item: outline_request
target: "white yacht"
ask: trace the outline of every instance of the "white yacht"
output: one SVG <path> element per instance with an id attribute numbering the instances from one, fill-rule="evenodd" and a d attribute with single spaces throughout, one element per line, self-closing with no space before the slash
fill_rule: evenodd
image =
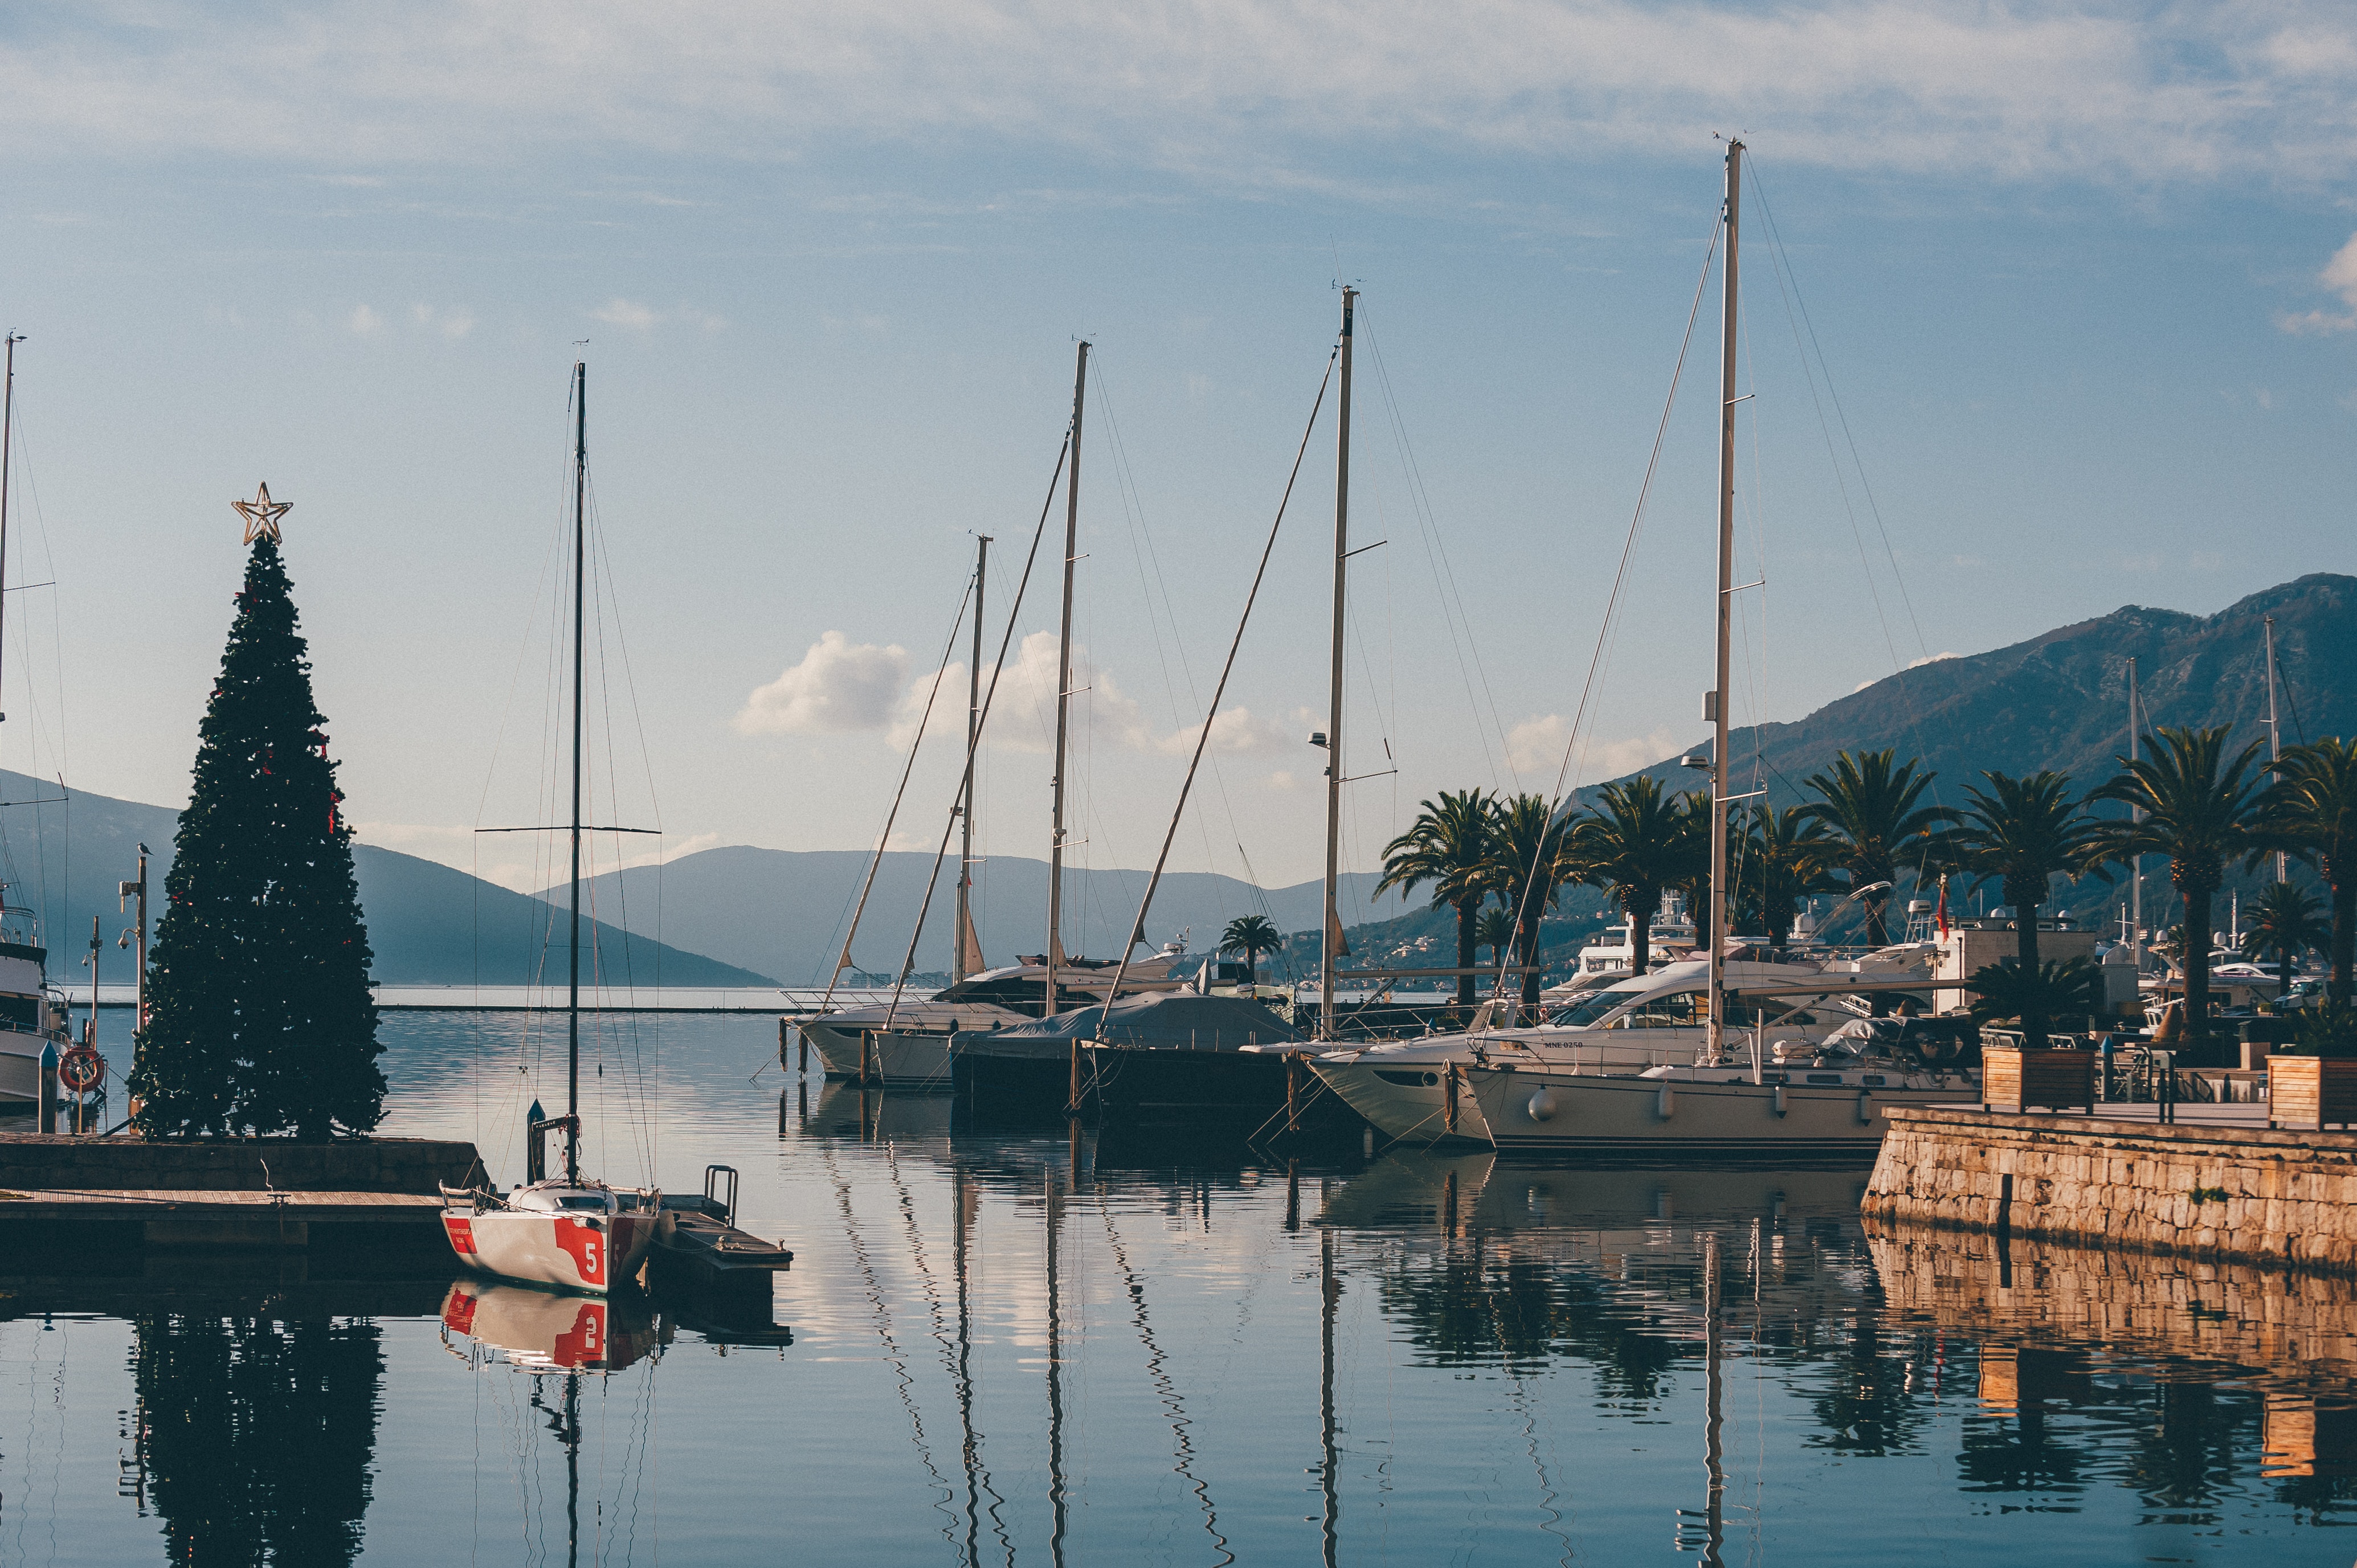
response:
<path id="1" fill-rule="evenodd" d="M 0 1105 L 37 1105 L 39 1098 L 39 1061 L 44 1049 L 53 1045 L 61 1054 L 70 1044 L 65 1000 L 48 989 L 45 976 L 46 949 L 13 940 L 0 940 Z"/>
<path id="2" fill-rule="evenodd" d="M 1871 1156 L 1888 1128 L 1887 1112 L 1891 1105 L 1978 1104 L 1978 1074 L 1964 1067 L 1966 1026 L 1952 1018 L 1855 1019 L 1817 1042 L 1773 1039 L 1774 1028 L 1728 1035 L 1730 1056 L 1627 1074 L 1594 1074 L 1544 1063 L 1498 1058 L 1461 1072 L 1492 1145 L 1502 1155 L 1534 1153 L 1643 1157 L 1650 1161 L 1734 1156 L 1781 1160 Z"/>
<path id="3" fill-rule="evenodd" d="M 1584 992 L 1533 1026 L 1478 1029 L 1328 1052 L 1309 1064 L 1323 1082 L 1390 1139 L 1491 1141 L 1482 1112 L 1450 1073 L 1507 1061 L 1582 1073 L 1639 1073 L 1658 1067 L 1691 1064 L 1706 1047 L 1708 960 L 1696 957 Z M 1748 1032 L 1756 1016 L 1765 1029 L 1765 1044 L 1815 1044 L 1857 1015 L 1840 997 L 1844 983 L 1857 983 L 1857 965 L 1826 966 L 1736 960 L 1726 962 L 1726 984 L 1734 987 L 1805 985 L 1825 981 L 1823 993 L 1795 993 L 1766 1000 L 1739 1015 Z"/>
<path id="4" fill-rule="evenodd" d="M 1630 923 L 1624 918 L 1620 924 L 1607 928 L 1579 951 L 1579 973 L 1583 976 L 1604 974 L 1628 975 L 1634 959 Z M 1656 918 L 1649 927 L 1649 968 L 1666 961 L 1674 961 L 1685 958 L 1695 948 L 1696 937 L 1692 920 L 1667 915 Z"/>
<path id="5" fill-rule="evenodd" d="M 866 1079 L 888 1090 L 948 1091 L 951 1088 L 950 1037 L 956 1033 L 985 1032 L 1040 1018 L 1047 970 L 1043 956 L 975 974 L 928 997 L 904 997 L 896 1007 L 881 1003 L 792 1020 L 802 1037 L 819 1058 L 830 1079 Z M 1115 966 L 1108 961 L 1066 958 L 1057 965 L 1058 1012 L 1099 1004 L 1112 986 Z M 1169 978 L 1170 964 L 1186 954 L 1173 942 L 1152 958 L 1131 963 L 1122 983 L 1124 995 L 1180 989 L 1186 983 Z"/>

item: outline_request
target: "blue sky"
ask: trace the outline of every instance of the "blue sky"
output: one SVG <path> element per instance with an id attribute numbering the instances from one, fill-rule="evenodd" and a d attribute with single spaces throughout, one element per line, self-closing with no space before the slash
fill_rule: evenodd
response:
<path id="1" fill-rule="evenodd" d="M 980 530 L 995 534 L 993 644 L 1067 414 L 1074 337 L 1099 345 L 1082 500 L 1078 860 L 1149 862 L 1333 337 L 1339 278 L 1366 290 L 1353 506 L 1358 557 L 1351 720 L 1352 786 L 1348 858 L 1363 865 L 1430 791 L 1469 784 L 1552 788 L 1577 719 L 1576 774 L 1592 780 L 1695 740 L 1708 672 L 1714 315 L 1706 308 L 1601 677 L 1580 700 L 1717 204 L 1721 131 L 1747 135 L 1780 239 L 1749 214 L 1743 476 L 1748 626 L 1737 717 L 1792 718 L 1912 659 L 1988 648 L 2136 601 L 2206 613 L 2302 571 L 2357 571 L 2348 510 L 2357 424 L 2356 24 L 2328 5 L 1272 5 L 1229 0 L 1133 6 L 468 5 L 25 6 L 0 23 L 0 319 L 22 332 L 13 581 L 58 585 L 11 596 L 0 764 L 177 805 L 242 563 L 231 499 L 272 484 L 354 816 L 374 840 L 525 884 L 539 873 L 517 840 L 479 855 L 471 827 L 548 810 L 547 567 L 561 516 L 565 382 L 576 339 L 589 339 L 592 463 L 621 642 L 606 643 L 597 789 L 614 815 L 663 824 L 670 852 L 716 842 L 832 849 L 873 843 Z M 1263 596 L 1177 864 L 1292 882 L 1317 871 L 1327 585 L 1332 497 L 1329 403 Z M 977 821 L 992 853 L 1045 852 L 1044 643 L 1005 690 Z M 896 842 L 936 841 L 955 762 L 929 741 Z M 1018 630 L 1053 629 L 1052 542 Z M 1811 329 L 1841 415 L 1803 371 Z"/>

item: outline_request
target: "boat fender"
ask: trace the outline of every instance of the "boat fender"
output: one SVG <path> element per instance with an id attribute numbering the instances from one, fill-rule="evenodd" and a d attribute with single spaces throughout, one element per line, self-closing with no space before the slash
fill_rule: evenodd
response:
<path id="1" fill-rule="evenodd" d="M 1556 1101 L 1549 1090 L 1542 1088 L 1532 1095 L 1528 1102 L 1527 1109 L 1530 1119 L 1534 1122 L 1544 1122 L 1552 1118 L 1557 1108 Z"/>
<path id="2" fill-rule="evenodd" d="M 1659 1119 L 1666 1121 L 1673 1117 L 1675 1107 L 1675 1093 L 1674 1089 L 1665 1085 L 1657 1091 L 1656 1114 Z"/>
<path id="3" fill-rule="evenodd" d="M 1771 1098 L 1771 1108 L 1774 1114 L 1780 1118 L 1785 1115 L 1787 1112 L 1785 1087 L 1781 1085 L 1778 1085 L 1773 1088 Z"/>
<path id="4" fill-rule="evenodd" d="M 1861 1125 L 1869 1124 L 1874 1120 L 1876 1112 L 1871 1095 L 1861 1091 L 1857 1098 L 1857 1113 L 1858 1122 Z"/>

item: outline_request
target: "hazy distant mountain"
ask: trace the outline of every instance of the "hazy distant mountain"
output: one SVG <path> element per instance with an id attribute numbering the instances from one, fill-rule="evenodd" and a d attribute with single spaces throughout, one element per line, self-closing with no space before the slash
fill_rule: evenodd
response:
<path id="1" fill-rule="evenodd" d="M 823 983 L 840 946 L 872 854 L 848 851 L 793 853 L 733 845 L 683 856 L 657 872 L 652 866 L 601 876 L 595 885 L 600 911 L 614 911 L 626 891 L 631 929 L 798 983 Z M 1145 931 L 1155 946 L 1190 928 L 1189 950 L 1203 952 L 1232 918 L 1265 912 L 1283 931 L 1318 927 L 1320 885 L 1312 881 L 1264 892 L 1234 877 L 1192 873 L 1165 875 Z M 976 926 L 987 959 L 996 965 L 1043 949 L 1049 867 L 1043 860 L 998 855 L 976 872 Z M 885 856 L 853 950 L 856 962 L 870 972 L 895 972 L 904 957 L 932 863 L 930 854 L 895 853 Z M 1069 949 L 1075 955 L 1115 958 L 1145 888 L 1146 870 L 1067 870 L 1065 894 Z M 918 969 L 941 972 L 950 965 L 955 886 L 953 860 L 944 864 L 918 954 Z M 1340 897 L 1345 924 L 1391 918 L 1426 903 L 1425 895 L 1368 903 L 1373 874 L 1345 876 Z"/>
<path id="2" fill-rule="evenodd" d="M 2126 743 L 2126 664 L 2133 657 L 2148 725 L 2234 725 L 2236 745 L 2263 737 L 2266 710 L 2264 619 L 2275 617 L 2284 745 L 2323 736 L 2357 734 L 2357 685 L 2346 677 L 2357 665 L 2357 578 L 2319 573 L 2250 596 L 2211 618 L 2135 606 L 1986 653 L 1946 659 L 1886 677 L 1793 723 L 1733 732 L 1728 750 L 1735 775 L 1749 789 L 1757 752 L 1763 783 L 1781 805 L 1803 799 L 1802 781 L 1843 749 L 1898 748 L 1900 757 L 1918 757 L 1942 775 L 1941 796 L 1953 804 L 1986 768 L 2016 774 L 2049 768 L 2069 774 L 2083 789 L 2111 777 Z M 1649 770 L 1681 789 L 1699 780 L 1671 759 Z"/>
<path id="3" fill-rule="evenodd" d="M 138 843 L 150 846 L 151 920 L 160 920 L 178 812 L 167 809 L 72 789 L 60 803 L 58 784 L 0 770 L 0 875 L 10 880 L 6 902 L 41 914 L 53 983 L 87 984 L 83 958 L 94 913 L 106 944 L 101 961 L 102 981 L 127 983 L 133 978 L 131 955 L 113 945 L 136 917 L 118 908 L 117 882 L 135 877 Z M 561 981 L 565 972 L 564 929 L 551 926 L 551 906 L 436 863 L 380 847 L 354 845 L 355 865 L 379 983 L 520 984 L 541 975 Z M 767 983 L 760 974 L 589 921 L 585 924 L 585 946 L 594 932 L 600 965 L 608 979 L 651 983 L 657 972 L 665 986 L 737 986 Z"/>

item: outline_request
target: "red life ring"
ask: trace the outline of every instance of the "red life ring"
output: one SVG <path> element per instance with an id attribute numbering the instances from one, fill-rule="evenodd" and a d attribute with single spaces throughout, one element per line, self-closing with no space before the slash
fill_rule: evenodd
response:
<path id="1" fill-rule="evenodd" d="M 105 1076 L 106 1065 L 103 1058 L 95 1048 L 86 1044 L 79 1044 L 70 1047 L 59 1058 L 58 1068 L 59 1080 L 64 1087 L 78 1094 L 87 1092 L 100 1084 Z"/>

